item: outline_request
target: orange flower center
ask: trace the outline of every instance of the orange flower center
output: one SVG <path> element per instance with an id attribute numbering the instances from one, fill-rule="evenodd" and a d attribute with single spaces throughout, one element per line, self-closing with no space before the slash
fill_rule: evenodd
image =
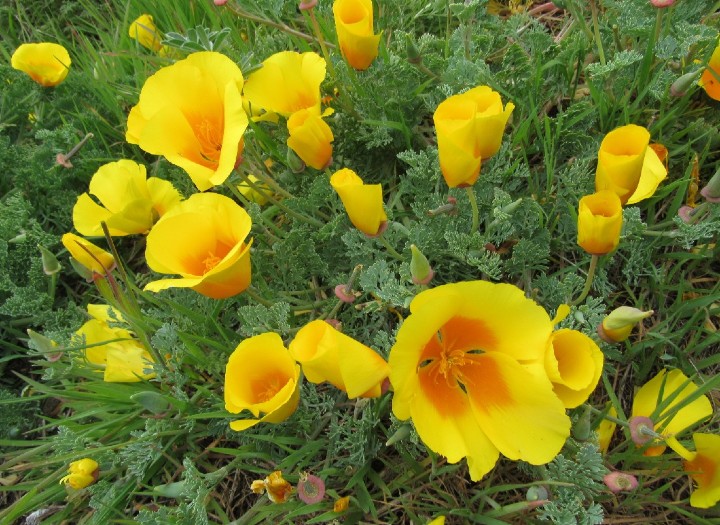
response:
<path id="1" fill-rule="evenodd" d="M 203 260 L 204 268 L 203 275 L 204 275 L 213 269 L 222 259 L 213 253 L 211 253 Z"/>
<path id="2" fill-rule="evenodd" d="M 716 465 L 713 460 L 701 454 L 697 454 L 696 458 L 691 461 L 686 461 L 684 465 L 685 469 L 697 483 L 699 487 L 705 487 L 710 485 L 715 475 Z"/>
<path id="3" fill-rule="evenodd" d="M 194 132 L 199 144 L 201 157 L 210 164 L 217 164 L 220 156 L 220 152 L 222 148 L 223 128 L 222 123 L 214 122 L 203 116 L 193 127 Z"/>
<path id="4" fill-rule="evenodd" d="M 278 393 L 287 382 L 289 378 L 279 375 L 281 374 L 267 375 L 261 380 L 254 383 L 252 387 L 253 397 L 253 403 L 262 403 L 270 400 Z"/>

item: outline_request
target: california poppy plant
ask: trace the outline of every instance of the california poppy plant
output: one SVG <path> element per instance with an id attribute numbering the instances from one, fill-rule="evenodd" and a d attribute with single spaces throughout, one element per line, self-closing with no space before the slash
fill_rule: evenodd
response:
<path id="1" fill-rule="evenodd" d="M 596 191 L 609 190 L 617 194 L 623 205 L 636 203 L 653 195 L 659 184 L 667 176 L 667 171 L 657 154 L 649 145 L 650 134 L 646 128 L 631 124 L 616 128 L 607 134 L 602 141 L 598 155 L 598 162 L 595 181 Z"/>
<path id="2" fill-rule="evenodd" d="M 379 235 L 383 226 L 387 221 L 387 216 L 383 208 L 382 188 L 380 184 L 366 185 L 355 172 L 346 167 L 334 173 L 330 179 L 330 183 L 340 197 L 352 223 L 356 228 L 369 236 Z"/>
<path id="3" fill-rule="evenodd" d="M 20 70 L 27 74 L 36 82 L 45 87 L 53 87 L 64 81 L 71 65 L 71 61 L 68 51 L 61 45 L 54 43 L 27 43 L 18 47 L 11 57 L 11 64 L 14 69 Z"/>
<path id="4" fill-rule="evenodd" d="M 149 231 L 155 221 L 182 199 L 179 192 L 167 181 L 154 177 L 146 178 L 146 167 L 130 160 L 122 160 L 102 165 L 93 176 L 89 186 L 89 193 L 82 194 L 78 199 L 73 209 L 73 221 L 75 229 L 85 236 L 103 236 L 101 222 L 106 222 L 110 235 L 117 236 L 145 233 Z M 101 204 L 96 203 L 90 195 L 94 195 Z"/>
<path id="5" fill-rule="evenodd" d="M 674 370 L 667 372 L 664 368 L 652 379 L 640 388 L 634 397 L 631 414 L 633 418 L 638 417 L 649 418 L 653 423 L 656 432 L 673 436 L 698 423 L 710 417 L 713 413 L 713 408 L 707 396 L 703 395 L 698 396 L 688 403 L 687 399 L 698 389 L 697 385 L 689 380 L 680 370 Z M 662 454 L 665 449 L 665 445 L 660 443 L 645 450 L 645 455 L 654 456 Z M 678 409 L 680 403 L 685 405 Z"/>
<path id="6" fill-rule="evenodd" d="M 321 383 L 327 381 L 337 388 L 346 392 L 349 398 L 362 397 L 378 397 L 381 393 L 381 384 L 390 372 L 385 360 L 370 348 L 340 332 L 323 320 L 315 320 L 302 327 L 289 346 L 290 353 L 301 364 L 304 375 L 311 383 Z"/>
<path id="7" fill-rule="evenodd" d="M 332 113 L 331 108 L 321 115 L 317 108 L 301 109 L 292 114 L 287 122 L 289 134 L 287 141 L 288 146 L 296 153 L 305 164 L 321 171 L 328 166 L 332 159 L 332 143 L 334 139 L 331 129 L 322 118 Z"/>
<path id="8" fill-rule="evenodd" d="M 243 108 L 241 93 L 243 86 L 243 77 L 239 68 L 231 59 L 217 52 L 198 52 L 161 69 L 147 79 L 141 91 L 138 104 L 132 108 L 128 117 L 126 139 L 130 144 L 135 144 L 148 153 L 164 156 L 169 162 L 185 170 L 201 192 L 224 182 L 234 168 L 243 148 L 243 135 L 248 123 L 248 118 Z"/>
<path id="9" fill-rule="evenodd" d="M 320 86 L 326 75 L 326 64 L 324 59 L 316 53 L 312 52 L 299 53 L 294 51 L 282 51 L 271 56 L 263 62 L 260 69 L 250 74 L 244 86 L 244 96 L 250 103 L 252 111 L 259 107 L 271 112 L 287 117 L 300 110 L 313 108 L 320 109 Z"/>
<path id="10" fill-rule="evenodd" d="M 143 14 L 131 23 L 128 32 L 129 36 L 137 41 L 142 46 L 155 52 L 159 52 L 164 48 L 161 42 L 162 36 L 155 24 L 152 16 L 148 14 Z"/>
<path id="11" fill-rule="evenodd" d="M 99 275 L 104 276 L 115 268 L 115 260 L 113 255 L 87 240 L 72 233 L 66 233 L 61 239 L 63 244 L 73 258 L 82 266 L 89 270 L 94 275 Z"/>
<path id="12" fill-rule="evenodd" d="M 480 173 L 481 161 L 491 157 L 499 150 L 506 124 L 514 108 L 514 103 L 508 102 L 504 109 L 500 95 L 487 86 L 478 86 L 462 94 L 451 96 L 440 104 L 433 115 L 437 138 L 441 171 L 449 187 L 468 186 L 474 184 Z"/>
<path id="13" fill-rule="evenodd" d="M 203 295 L 217 299 L 230 297 L 243 291 L 249 286 L 251 277 L 250 248 L 252 241 L 245 242 L 251 228 L 251 219 L 247 212 L 230 198 L 214 193 L 202 193 L 193 195 L 170 210 L 152 229 L 147 238 L 146 257 L 149 267 L 158 273 L 179 274 L 180 278 L 162 279 L 148 283 L 144 289 L 155 292 L 174 287 L 190 288 Z"/>
<path id="14" fill-rule="evenodd" d="M 553 386 L 554 391 L 566 408 L 574 408 L 585 402 L 597 385 L 602 372 L 604 357 L 600 349 L 594 341 L 586 335 L 576 330 L 561 329 L 554 332 L 551 337 L 550 344 L 545 355 L 545 370 Z"/>
<path id="15" fill-rule="evenodd" d="M 90 304 L 87 309 L 92 318 L 84 324 L 76 333 L 82 340 L 87 347 L 84 351 L 84 356 L 87 362 L 103 371 L 103 379 L 107 382 L 136 382 L 154 377 L 153 360 L 146 348 L 137 340 L 129 330 L 115 325 L 124 320 L 119 312 L 108 305 Z"/>
<path id="16" fill-rule="evenodd" d="M 381 34 L 373 35 L 373 5 L 371 0 L 334 0 L 333 9 L 336 30 L 341 53 L 351 67 L 358 70 L 366 70 L 377 56 L 380 38 Z"/>
<path id="17" fill-rule="evenodd" d="M 288 418 L 295 410 L 299 402 L 299 386 L 300 368 L 285 347 L 280 336 L 274 333 L 265 333 L 244 340 L 238 345 L 230 356 L 226 367 L 224 389 L 225 406 L 227 411 L 235 415 L 248 409 L 256 419 L 242 419 L 230 422 L 230 428 L 237 431 L 244 430 L 262 422 L 278 423 Z"/>
<path id="18" fill-rule="evenodd" d="M 513 460 L 523 460 L 536 465 L 549 462 L 558 454 L 569 434 L 570 424 L 562 402 L 553 391 L 553 386 L 545 373 L 543 365 L 553 326 L 547 313 L 515 286 L 478 281 L 442 285 L 419 293 L 410 304 L 410 313 L 401 326 L 389 355 L 390 380 L 394 389 L 393 412 L 401 420 L 411 418 L 419 436 L 429 448 L 454 463 L 466 456 L 472 480 L 478 480 L 493 468 L 500 453 Z M 518 320 L 522 320 L 522 329 L 518 329 Z"/>
<path id="19" fill-rule="evenodd" d="M 621 201 L 617 195 L 611 191 L 606 190 L 582 197 L 579 202 L 578 221 L 578 230 L 577 243 L 587 252 L 593 255 L 603 255 L 609 253 L 617 248 L 622 227 L 623 218 Z"/>
<path id="20" fill-rule="evenodd" d="M 720 80 L 718 79 L 720 76 L 720 45 L 718 45 L 713 52 L 706 69 L 703 72 L 700 78 L 699 84 L 712 99 L 716 100 L 720 100 Z"/>

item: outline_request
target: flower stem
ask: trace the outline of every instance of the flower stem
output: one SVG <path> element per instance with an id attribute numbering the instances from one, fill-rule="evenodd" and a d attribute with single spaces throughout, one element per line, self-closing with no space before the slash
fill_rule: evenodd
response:
<path id="1" fill-rule="evenodd" d="M 476 196 L 474 192 L 473 186 L 466 186 L 465 189 L 469 199 L 471 207 L 472 213 L 472 219 L 471 234 L 477 231 L 479 227 L 479 213 L 477 201 Z"/>
<path id="2" fill-rule="evenodd" d="M 381 234 L 376 237 L 384 246 L 387 250 L 394 258 L 400 260 L 400 261 L 404 260 L 403 256 L 392 247 L 384 236 L 384 234 Z"/>
<path id="3" fill-rule="evenodd" d="M 314 13 L 314 8 L 311 8 L 303 11 L 303 13 L 307 13 L 307 15 L 310 19 L 312 28 L 320 47 L 331 77 L 335 80 L 336 76 L 333 65 L 324 38 L 317 20 Z"/>
<path id="4" fill-rule="evenodd" d="M 599 29 L 598 17 L 598 13 L 597 6 L 595 0 L 590 0 L 590 3 L 592 18 L 594 33 L 594 37 L 598 50 L 600 61 L 602 65 L 606 65 L 606 60 Z"/>
<path id="5" fill-rule="evenodd" d="M 579 297 L 570 303 L 571 306 L 576 306 L 583 302 L 588 294 L 589 294 L 596 270 L 599 259 L 599 255 L 592 255 L 584 287 Z"/>

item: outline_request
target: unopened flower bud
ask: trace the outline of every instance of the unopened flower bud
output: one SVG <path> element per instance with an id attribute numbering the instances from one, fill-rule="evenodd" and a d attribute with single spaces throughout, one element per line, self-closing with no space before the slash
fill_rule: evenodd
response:
<path id="1" fill-rule="evenodd" d="M 638 484 L 638 481 L 636 477 L 627 473 L 615 471 L 604 476 L 603 481 L 612 493 L 629 492 L 637 488 Z"/>
<path id="2" fill-rule="evenodd" d="M 529 487 L 526 493 L 526 500 L 531 501 L 548 500 L 549 496 L 549 493 L 546 487 L 539 485 Z"/>
<path id="3" fill-rule="evenodd" d="M 411 256 L 410 269 L 413 283 L 420 285 L 427 285 L 432 280 L 434 273 L 427 259 L 421 251 L 413 244 L 411 247 Z"/>
<path id="4" fill-rule="evenodd" d="M 218 6 L 222 6 L 226 4 L 228 0 L 214 0 L 214 5 Z"/>
<path id="5" fill-rule="evenodd" d="M 307 165 L 299 158 L 295 152 L 288 148 L 286 156 L 286 161 L 289 168 L 295 173 L 300 173 L 304 171 Z"/>
<path id="6" fill-rule="evenodd" d="M 391 446 L 400 441 L 401 441 L 410 435 L 411 431 L 411 424 L 404 424 L 398 428 L 392 436 L 386 441 L 385 446 Z"/>
<path id="7" fill-rule="evenodd" d="M 298 7 L 301 11 L 306 10 L 308 10 L 314 8 L 317 4 L 317 0 L 305 0 L 301 2 L 300 3 Z"/>
<path id="8" fill-rule="evenodd" d="M 61 266 L 56 256 L 51 252 L 41 245 L 37 245 L 41 253 L 41 256 L 43 271 L 46 275 L 51 276 L 57 273 L 61 270 Z"/>
<path id="9" fill-rule="evenodd" d="M 573 438 L 579 441 L 585 441 L 589 439 L 592 432 L 591 415 L 589 406 L 585 406 L 578 420 L 572 428 L 571 432 Z"/>
<path id="10" fill-rule="evenodd" d="M 700 190 L 701 195 L 709 202 L 716 203 L 720 203 L 720 168 L 711 178 L 707 185 Z"/>
<path id="11" fill-rule="evenodd" d="M 410 34 L 406 34 L 406 52 L 408 61 L 412 64 L 420 64 L 422 61 L 422 57 L 412 38 Z"/>
<path id="12" fill-rule="evenodd" d="M 614 343 L 621 342 L 627 339 L 635 325 L 642 320 L 654 314 L 654 310 L 644 311 L 632 307 L 622 306 L 612 311 L 609 315 L 605 317 L 597 329 L 598 335 L 605 341 L 609 343 Z"/>
<path id="13" fill-rule="evenodd" d="M 334 289 L 335 294 L 338 299 L 343 302 L 349 304 L 355 301 L 356 297 L 353 295 L 351 290 L 349 290 L 345 284 L 338 284 Z"/>
<path id="14" fill-rule="evenodd" d="M 689 88 L 696 83 L 697 78 L 701 70 L 697 70 L 699 71 L 690 72 L 683 75 L 677 78 L 672 84 L 670 88 L 670 92 L 671 96 L 676 97 L 680 97 L 684 96 Z"/>
<path id="15" fill-rule="evenodd" d="M 654 6 L 660 8 L 669 7 L 673 5 L 675 1 L 676 0 L 650 0 L 650 3 Z"/>

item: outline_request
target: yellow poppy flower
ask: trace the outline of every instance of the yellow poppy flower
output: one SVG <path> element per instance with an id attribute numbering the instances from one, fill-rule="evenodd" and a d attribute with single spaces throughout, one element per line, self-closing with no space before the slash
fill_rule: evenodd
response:
<path id="1" fill-rule="evenodd" d="M 367 235 L 372 236 L 378 235 L 383 225 L 387 223 L 387 216 L 384 211 L 383 206 L 382 188 L 380 184 L 368 185 L 364 184 L 361 178 L 353 171 L 347 168 L 343 168 L 332 175 L 330 179 L 330 183 L 340 197 L 351 221 L 354 226 Z"/>
<path id="2" fill-rule="evenodd" d="M 61 239 L 64 246 L 70 253 L 73 259 L 92 272 L 93 275 L 99 275 L 104 276 L 115 268 L 115 261 L 112 255 L 89 241 L 71 233 L 65 233 Z"/>
<path id="3" fill-rule="evenodd" d="M 100 222 L 106 222 L 111 236 L 120 236 L 144 233 L 148 232 L 155 221 L 182 199 L 179 192 L 167 181 L 153 177 L 146 179 L 146 167 L 129 160 L 122 160 L 102 165 L 92 177 L 89 187 L 89 193 L 82 194 L 78 199 L 73 209 L 73 221 L 75 229 L 85 236 L 102 236 L 103 232 Z M 102 205 L 97 204 L 89 195 L 95 195 Z"/>
<path id="4" fill-rule="evenodd" d="M 332 114 L 332 110 L 326 110 L 322 116 L 317 108 L 301 109 L 292 114 L 287 122 L 289 133 L 287 144 L 300 158 L 307 165 L 319 170 L 325 169 L 332 160 L 332 143 L 334 139 L 331 129 L 322 117 Z"/>
<path id="5" fill-rule="evenodd" d="M 248 118 L 242 106 L 243 77 L 239 68 L 231 59 L 217 52 L 198 52 L 161 69 L 147 79 L 141 91 L 138 104 L 132 108 L 128 117 L 126 140 L 149 153 L 163 156 L 170 162 L 185 170 L 201 192 L 224 182 L 234 168 L 243 148 L 243 134 L 248 124 Z"/>
<path id="6" fill-rule="evenodd" d="M 88 347 L 84 349 L 84 357 L 90 363 L 102 368 L 104 381 L 109 382 L 137 382 L 143 379 L 149 379 L 155 376 L 152 366 L 153 360 L 146 348 L 136 339 L 130 331 L 114 325 L 123 321 L 121 314 L 108 305 L 90 304 L 87 309 L 92 318 L 83 325 L 76 333 Z"/>
<path id="7" fill-rule="evenodd" d="M 143 14 L 131 23 L 128 32 L 129 36 L 137 41 L 142 46 L 155 52 L 159 52 L 164 48 L 161 43 L 162 35 L 158 30 L 151 15 L 147 14 Z"/>
<path id="8" fill-rule="evenodd" d="M 693 439 L 696 450 L 691 460 L 684 461 L 684 469 L 695 482 L 696 486 L 691 495 L 690 500 L 691 506 L 697 508 L 710 508 L 717 504 L 720 499 L 720 436 L 715 434 L 695 433 Z"/>
<path id="9" fill-rule="evenodd" d="M 561 329 L 554 332 L 551 337 L 550 344 L 545 354 L 545 370 L 550 380 L 553 384 L 553 390 L 563 403 L 566 408 L 574 408 L 585 402 L 597 385 L 602 372 L 604 357 L 600 349 L 594 341 L 586 335 L 576 330 Z"/>
<path id="10" fill-rule="evenodd" d="M 720 45 L 718 45 L 713 52 L 707 67 L 703 72 L 699 81 L 699 84 L 712 99 L 720 101 L 720 82 L 717 77 L 720 77 Z"/>
<path id="11" fill-rule="evenodd" d="M 562 402 L 553 391 L 553 385 L 545 374 L 543 364 L 553 325 L 547 313 L 515 286 L 478 281 L 444 285 L 421 292 L 410 303 L 411 315 L 402 323 L 389 356 L 390 380 L 394 389 L 393 412 L 401 420 L 411 418 L 419 436 L 429 449 L 446 457 L 451 464 L 467 457 L 471 480 L 478 480 L 493 468 L 500 453 L 513 460 L 523 460 L 536 465 L 547 463 L 557 455 L 569 435 L 570 423 Z M 518 330 L 518 319 L 522 319 L 522 330 Z"/>
<path id="12" fill-rule="evenodd" d="M 624 205 L 637 189 L 649 144 L 650 136 L 648 130 L 640 126 L 631 124 L 619 127 L 608 133 L 602 141 L 598 155 L 598 162 L 595 181 L 596 191 L 609 190 L 617 194 Z"/>
<path id="13" fill-rule="evenodd" d="M 622 227 L 622 203 L 616 194 L 607 190 L 580 198 L 578 217 L 578 232 L 577 243 L 587 252 L 594 255 L 603 255 L 609 253 L 617 248 Z"/>
<path id="14" fill-rule="evenodd" d="M 308 380 L 313 383 L 329 382 L 337 388 L 346 392 L 349 398 L 362 397 L 378 397 L 381 393 L 382 383 L 389 373 L 388 365 L 385 360 L 370 348 L 340 332 L 323 320 L 315 320 L 302 327 L 289 346 L 290 353 L 302 366 L 303 373 Z"/>
<path id="15" fill-rule="evenodd" d="M 280 336 L 274 333 L 265 333 L 244 340 L 238 345 L 230 356 L 226 367 L 224 389 L 225 409 L 234 415 L 248 409 L 257 418 L 264 413 L 260 419 L 244 419 L 231 422 L 230 428 L 240 432 L 261 422 L 278 423 L 288 418 L 295 410 L 299 402 L 299 386 L 300 368 L 285 347 Z"/>
<path id="16" fill-rule="evenodd" d="M 30 43 L 20 45 L 11 57 L 11 64 L 13 68 L 25 72 L 36 82 L 45 87 L 55 86 L 63 82 L 69 71 L 71 61 L 68 51 L 61 45 L 54 43 Z"/>
<path id="17" fill-rule="evenodd" d="M 203 295 L 217 299 L 230 297 L 243 291 L 249 286 L 251 277 L 250 248 L 252 241 L 245 242 L 251 228 L 251 219 L 247 212 L 231 199 L 217 193 L 199 193 L 173 207 L 152 229 L 147 237 L 146 258 L 149 267 L 158 273 L 179 274 L 182 278 L 157 280 L 146 284 L 145 290 L 156 292 L 173 287 L 183 287 L 190 288 Z"/>
<path id="18" fill-rule="evenodd" d="M 494 155 L 499 150 L 505 126 L 515 106 L 512 102 L 507 103 L 504 109 L 500 95 L 487 86 L 478 86 L 462 94 L 451 96 L 440 104 L 433 115 L 437 138 L 441 171 L 449 187 L 468 186 L 475 183 L 480 173 L 481 161 Z"/>
<path id="19" fill-rule="evenodd" d="M 378 55 L 378 50 L 381 34 L 373 35 L 373 5 L 371 0 L 334 0 L 333 11 L 338 41 L 343 56 L 351 67 L 358 70 L 366 70 Z"/>
<path id="20" fill-rule="evenodd" d="M 97 480 L 99 465 L 97 462 L 89 458 L 83 458 L 83 459 L 71 462 L 68 468 L 68 475 L 67 475 L 60 479 L 60 483 L 69 485 L 74 489 L 81 489 L 86 487 L 93 483 Z"/>
<path id="21" fill-rule="evenodd" d="M 676 435 L 693 425 L 710 417 L 713 413 L 712 405 L 706 395 L 701 395 L 681 408 L 675 408 L 679 403 L 683 402 L 698 389 L 697 385 L 689 380 L 679 369 L 668 372 L 664 369 L 639 389 L 634 398 L 631 415 L 635 417 L 647 417 L 653 421 L 655 431 L 663 434 Z M 654 456 L 662 454 L 666 447 L 661 443 L 645 450 L 645 455 Z M 657 413 L 657 407 L 671 397 L 672 401 Z"/>
<path id="22" fill-rule="evenodd" d="M 262 108 L 269 112 L 276 113 L 285 117 L 303 109 L 320 108 L 320 86 L 326 75 L 326 64 L 324 58 L 313 52 L 300 53 L 292 51 L 285 51 L 274 54 L 263 62 L 260 69 L 250 74 L 244 86 L 244 96 L 250 103 L 253 113 L 256 107 Z"/>

